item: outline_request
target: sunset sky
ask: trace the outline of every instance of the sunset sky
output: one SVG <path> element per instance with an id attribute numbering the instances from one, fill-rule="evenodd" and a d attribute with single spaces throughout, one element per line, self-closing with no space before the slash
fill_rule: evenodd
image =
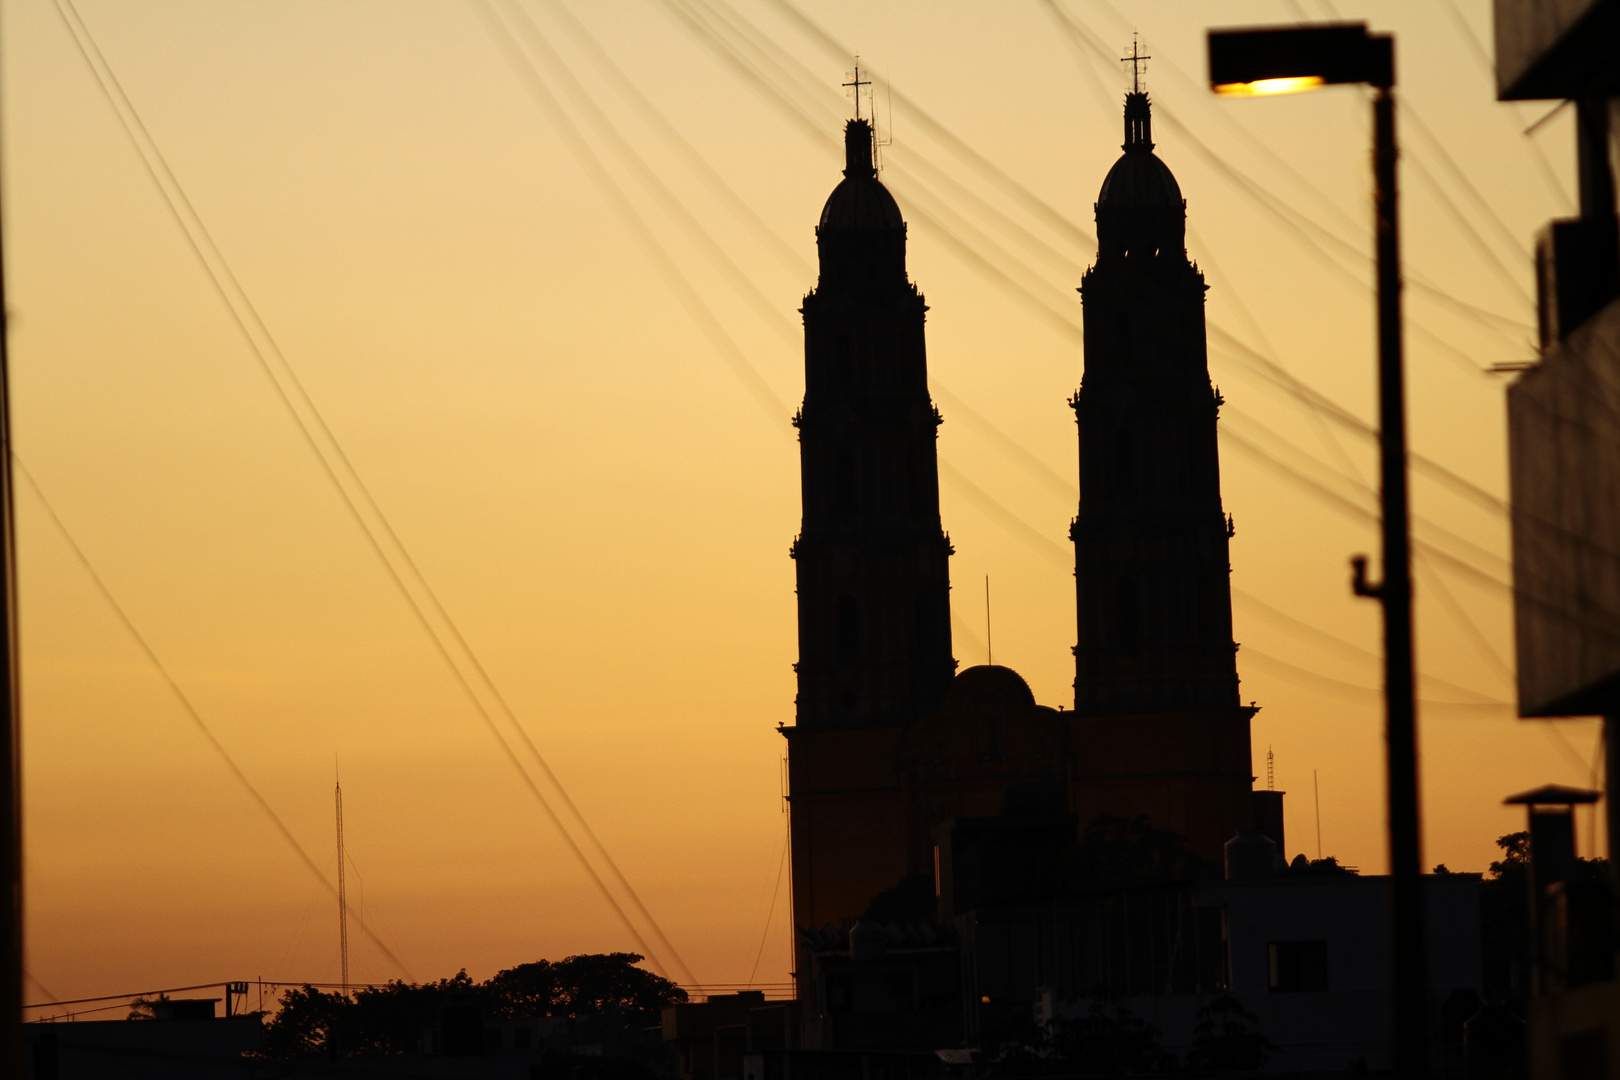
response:
<path id="1" fill-rule="evenodd" d="M 1215 100 L 1203 85 L 1205 28 L 1340 16 L 1397 35 L 1412 448 L 1429 463 L 1414 480 L 1426 864 L 1481 871 L 1520 818 L 1501 798 L 1541 783 L 1592 784 L 1596 722 L 1514 720 L 1505 479 L 1504 377 L 1484 369 L 1533 356 L 1531 237 L 1546 219 L 1572 213 L 1574 148 L 1568 111 L 1524 134 L 1554 103 L 1495 103 L 1487 0 L 848 0 L 526 0 L 522 2 L 9 0 L 0 10 L 7 276 L 16 452 L 63 527 L 27 479 L 18 482 L 30 1002 L 234 979 L 335 981 L 339 970 L 336 903 L 265 809 L 335 881 L 333 775 L 343 778 L 351 903 L 399 963 L 356 929 L 354 979 L 477 977 L 538 957 L 638 948 L 534 796 L 558 797 L 388 534 L 390 527 L 515 715 L 669 939 L 653 966 L 683 981 L 783 984 L 790 958 L 779 725 L 793 722 L 798 461 L 789 418 L 803 392 L 799 300 L 815 283 L 814 223 L 839 174 L 853 52 L 873 77 L 884 174 L 910 222 L 909 272 L 926 297 L 959 662 L 984 663 L 988 574 L 995 659 L 1020 671 L 1045 705 L 1071 703 L 1076 432 L 1067 400 L 1081 381 L 1079 277 L 1094 255 L 1092 202 L 1121 142 L 1122 53 L 1140 31 L 1159 150 L 1188 198 L 1189 252 L 1209 277 L 1210 373 L 1222 392 L 1222 495 L 1235 523 L 1232 584 L 1243 700 L 1256 702 L 1254 772 L 1287 792 L 1288 851 L 1384 870 L 1378 609 L 1350 595 L 1348 556 L 1377 550 L 1368 96 L 1356 87 L 1276 99 Z M 231 771 L 97 586 L 68 535 L 264 804 Z M 1603 847 L 1581 815 L 1583 854 Z"/>

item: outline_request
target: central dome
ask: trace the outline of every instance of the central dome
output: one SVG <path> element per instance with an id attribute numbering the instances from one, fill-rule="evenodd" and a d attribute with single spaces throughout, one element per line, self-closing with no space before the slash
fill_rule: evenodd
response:
<path id="1" fill-rule="evenodd" d="M 893 197 L 882 183 L 874 177 L 850 176 L 841 181 L 830 195 L 821 214 L 819 228 L 823 230 L 852 231 L 864 231 L 903 230 L 905 226 L 901 213 Z"/>
<path id="2" fill-rule="evenodd" d="M 1004 666 L 976 665 L 957 673 L 947 693 L 947 708 L 971 705 L 1003 705 L 1032 706 L 1036 704 L 1034 696 L 1024 679 L 1013 670 Z"/>
<path id="3" fill-rule="evenodd" d="M 846 165 L 843 180 L 834 189 L 823 209 L 818 230 L 855 231 L 904 231 L 905 223 L 894 198 L 877 178 L 873 157 L 873 131 L 868 121 L 857 119 L 849 122 L 845 132 Z"/>
<path id="4" fill-rule="evenodd" d="M 1184 201 L 1178 184 L 1169 168 L 1150 150 L 1132 148 L 1122 155 L 1106 176 L 1099 193 L 1097 205 L 1099 209 L 1182 208 Z"/>

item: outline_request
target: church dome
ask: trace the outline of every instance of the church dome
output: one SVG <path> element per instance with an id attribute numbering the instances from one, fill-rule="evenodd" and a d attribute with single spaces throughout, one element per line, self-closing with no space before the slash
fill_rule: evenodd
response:
<path id="1" fill-rule="evenodd" d="M 1001 666 L 977 665 L 966 669 L 957 674 L 947 692 L 946 708 L 968 704 L 981 705 L 1006 705 L 1035 706 L 1035 697 L 1025 681 L 1015 670 Z"/>
<path id="2" fill-rule="evenodd" d="M 904 228 L 904 222 L 894 198 L 878 179 L 853 177 L 844 180 L 835 188 L 824 207 L 819 224 L 821 229 L 849 231 L 900 230 Z"/>
<path id="3" fill-rule="evenodd" d="M 845 133 L 846 155 L 845 179 L 838 184 L 825 204 L 819 223 L 819 230 L 862 232 L 869 231 L 903 231 L 906 225 L 894 198 L 877 178 L 873 160 L 871 127 L 866 120 L 849 121 Z"/>
<path id="4" fill-rule="evenodd" d="M 1183 198 L 1177 182 L 1170 170 L 1152 151 L 1133 146 L 1119 159 L 1106 176 L 1099 193 L 1097 204 L 1099 209 L 1182 208 Z"/>

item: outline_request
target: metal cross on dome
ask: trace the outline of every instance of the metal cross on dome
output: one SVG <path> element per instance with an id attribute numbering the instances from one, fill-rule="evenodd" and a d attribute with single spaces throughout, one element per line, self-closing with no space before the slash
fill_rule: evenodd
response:
<path id="1" fill-rule="evenodd" d="M 1132 50 L 1130 55 L 1120 58 L 1122 63 L 1127 62 L 1132 63 L 1132 93 L 1141 93 L 1140 79 L 1143 63 L 1152 56 L 1140 54 L 1139 47 L 1139 41 L 1137 35 L 1133 34 Z"/>
<path id="2" fill-rule="evenodd" d="M 858 53 L 855 58 L 855 64 L 853 77 L 851 81 L 841 84 L 846 87 L 853 87 L 855 100 L 855 119 L 861 119 L 860 108 L 860 94 L 862 86 L 872 86 L 871 80 L 864 81 L 860 79 L 859 58 Z"/>

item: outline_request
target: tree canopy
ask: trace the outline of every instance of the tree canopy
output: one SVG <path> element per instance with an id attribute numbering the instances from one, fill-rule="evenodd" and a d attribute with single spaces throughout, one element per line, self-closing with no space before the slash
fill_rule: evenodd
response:
<path id="1" fill-rule="evenodd" d="M 274 1058 L 416 1053 L 421 1049 L 423 1031 L 434 1026 L 444 1004 L 475 1005 L 490 1019 L 599 1016 L 627 1028 L 655 1023 L 663 1006 L 686 1001 L 687 993 L 671 981 L 636 966 L 644 957 L 633 953 L 579 954 L 559 961 L 539 960 L 503 970 L 484 982 L 474 982 L 464 970 L 447 979 L 415 985 L 397 981 L 358 989 L 350 996 L 306 986 L 285 991 L 265 1029 L 264 1054 Z"/>

